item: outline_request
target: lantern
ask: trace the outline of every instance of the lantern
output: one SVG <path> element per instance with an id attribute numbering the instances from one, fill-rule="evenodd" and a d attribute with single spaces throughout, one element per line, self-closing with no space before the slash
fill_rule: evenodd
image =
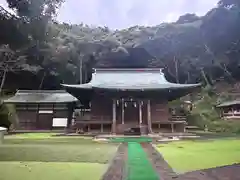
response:
<path id="1" fill-rule="evenodd" d="M 134 107 L 136 108 L 137 107 L 137 103 L 135 101 L 134 103 Z"/>

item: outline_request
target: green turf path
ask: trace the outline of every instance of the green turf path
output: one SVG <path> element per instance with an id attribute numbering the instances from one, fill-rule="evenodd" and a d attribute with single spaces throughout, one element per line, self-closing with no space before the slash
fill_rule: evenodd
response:
<path id="1" fill-rule="evenodd" d="M 159 180 L 159 178 L 148 159 L 147 155 L 140 144 L 137 142 L 129 142 L 128 145 L 128 152 L 127 171 L 127 176 L 126 180 Z"/>
<path id="2" fill-rule="evenodd" d="M 138 143 L 145 142 L 152 142 L 152 138 L 144 137 L 140 137 L 136 138 L 132 137 L 120 137 L 118 138 L 113 138 L 112 137 L 111 142 L 121 143 L 122 142 L 140 142 Z"/>
<path id="3" fill-rule="evenodd" d="M 114 142 L 118 143 L 123 142 L 128 143 L 128 159 L 126 165 L 127 176 L 125 180 L 159 180 L 159 176 L 158 175 L 153 168 L 151 163 L 149 161 L 147 155 L 143 149 L 140 143 L 145 142 L 152 142 L 152 138 L 142 137 L 135 138 L 133 137 L 124 137 L 120 138 L 112 138 L 111 141 Z"/>

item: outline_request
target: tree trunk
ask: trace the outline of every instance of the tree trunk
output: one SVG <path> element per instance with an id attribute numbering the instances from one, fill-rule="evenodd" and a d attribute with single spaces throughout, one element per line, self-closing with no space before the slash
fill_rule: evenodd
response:
<path id="1" fill-rule="evenodd" d="M 4 70 L 3 75 L 1 82 L 0 89 L 0 95 L 2 95 L 2 90 L 4 86 L 6 78 L 7 72 L 7 68 L 8 70 L 7 66 Z"/>
<path id="2" fill-rule="evenodd" d="M 82 75 L 83 77 L 82 66 L 82 59 L 81 57 L 79 64 L 80 62 L 79 71 L 80 69 L 79 74 L 80 72 L 79 76 L 80 75 L 79 79 L 80 77 L 80 84 L 84 83 L 82 82 L 83 80 Z"/>
<path id="3" fill-rule="evenodd" d="M 179 83 L 179 78 L 178 65 L 178 61 L 174 55 L 175 70 L 176 74 L 176 82 Z"/>
<path id="4" fill-rule="evenodd" d="M 85 74 L 84 79 L 84 83 L 87 83 L 88 75 L 87 77 L 88 74 L 86 69 L 85 67 L 84 76 Z"/>
<path id="5" fill-rule="evenodd" d="M 234 79 L 231 73 L 230 74 L 230 70 L 229 72 L 225 63 L 223 64 L 224 68 L 224 71 L 227 73 L 230 78 Z"/>
<path id="6" fill-rule="evenodd" d="M 234 80 L 233 76 L 232 75 L 228 70 L 225 63 L 223 63 L 223 67 L 219 62 L 215 55 L 205 43 L 204 45 L 206 50 L 210 55 L 211 53 L 211 57 L 212 56 L 215 63 L 217 63 L 217 64 L 224 72 L 225 73 L 232 79 Z"/>
<path id="7" fill-rule="evenodd" d="M 203 68 L 201 68 L 201 73 L 204 79 L 207 84 L 207 85 L 211 85 L 210 84 L 206 75 Z"/>
<path id="8" fill-rule="evenodd" d="M 176 77 L 174 73 L 173 73 L 169 67 L 167 67 L 167 71 L 171 77 L 172 77 L 176 79 Z"/>
<path id="9" fill-rule="evenodd" d="M 190 74 L 191 73 L 187 72 L 187 79 L 186 84 L 190 83 Z"/>
<path id="10" fill-rule="evenodd" d="M 41 80 L 41 82 L 39 86 L 39 90 L 41 90 L 43 85 L 44 79 L 45 81 L 46 73 L 45 71 L 44 74 Z"/>

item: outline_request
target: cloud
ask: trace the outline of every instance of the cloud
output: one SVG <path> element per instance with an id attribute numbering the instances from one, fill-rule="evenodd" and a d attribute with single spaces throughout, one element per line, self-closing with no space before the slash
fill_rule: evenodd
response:
<path id="1" fill-rule="evenodd" d="M 111 28 L 124 28 L 135 25 L 154 25 L 159 24 L 164 21 L 175 21 L 181 15 L 188 13 L 195 13 L 199 15 L 203 15 L 217 4 L 218 0 L 151 0 L 147 1 L 145 0 L 67 0 L 65 4 L 60 11 L 59 20 L 66 21 L 71 20 L 72 23 L 78 23 L 82 22 L 84 23 L 104 26 L 108 26 Z"/>
<path id="2" fill-rule="evenodd" d="M 13 14 L 15 14 L 15 13 L 12 9 L 8 8 L 8 4 L 7 4 L 6 0 L 0 0 L 0 6 L 4 7 L 7 11 Z"/>
<path id="3" fill-rule="evenodd" d="M 105 26 L 109 26 L 111 28 L 126 28 L 130 26 L 137 25 L 155 25 L 159 24 L 164 21 L 175 21 L 181 15 L 188 13 L 195 13 L 198 15 L 203 15 L 209 10 L 215 6 L 219 0 L 148 0 L 150 1 L 144 0 L 67 0 L 59 10 L 58 20 L 71 23 L 80 23 L 82 22 L 86 24 Z M 1 5 L 5 0 L 0 0 Z"/>

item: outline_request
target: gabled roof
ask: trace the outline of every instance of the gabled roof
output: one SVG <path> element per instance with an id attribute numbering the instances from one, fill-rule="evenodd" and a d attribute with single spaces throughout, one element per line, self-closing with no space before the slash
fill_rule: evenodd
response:
<path id="1" fill-rule="evenodd" d="M 4 100 L 4 103 L 66 103 L 75 102 L 79 100 L 73 96 L 65 91 L 63 90 L 18 90 L 14 96 L 6 100 Z"/>
<path id="2" fill-rule="evenodd" d="M 232 100 L 234 101 L 229 101 L 222 103 L 218 105 L 216 106 L 220 108 L 223 107 L 227 107 L 235 105 L 240 105 L 240 100 Z"/>
<path id="3" fill-rule="evenodd" d="M 199 86 L 202 84 L 181 84 L 171 83 L 167 81 L 161 69 L 96 69 L 92 76 L 92 79 L 89 83 L 85 84 L 73 85 L 69 85 L 63 84 L 64 87 L 74 89 L 104 89 L 109 90 L 130 91 L 148 91 L 146 90 L 152 91 L 168 89 L 183 89 L 194 88 Z"/>

